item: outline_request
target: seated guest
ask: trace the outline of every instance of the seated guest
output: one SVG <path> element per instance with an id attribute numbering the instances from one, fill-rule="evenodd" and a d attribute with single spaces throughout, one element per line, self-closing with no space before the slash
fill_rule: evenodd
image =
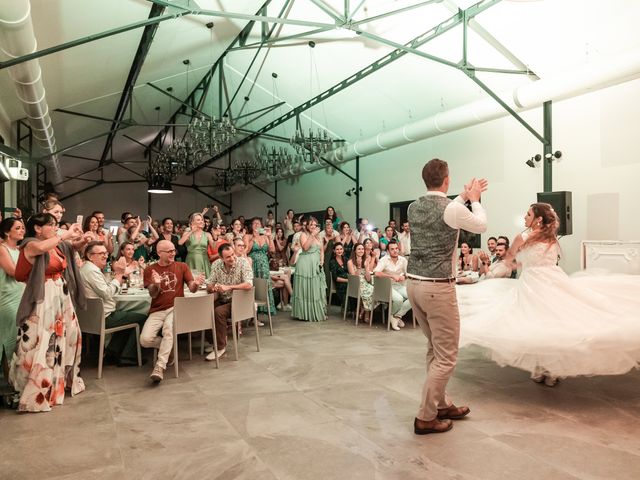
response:
<path id="1" fill-rule="evenodd" d="M 495 254 L 497 242 L 497 238 L 492 236 L 488 238 L 487 242 L 488 256 L 490 263 L 492 263 L 497 260 L 496 259 L 496 254 Z"/>
<path id="2" fill-rule="evenodd" d="M 94 216 L 97 220 L 99 225 L 97 242 L 100 241 L 104 243 L 110 255 L 113 253 L 114 249 L 113 236 L 109 229 L 105 228 L 105 213 L 99 210 L 94 211 L 90 216 Z"/>
<path id="3" fill-rule="evenodd" d="M 188 266 L 184 263 L 175 261 L 176 249 L 172 242 L 166 240 L 162 240 L 158 243 L 157 250 L 159 261 L 144 270 L 144 286 L 148 288 L 151 299 L 151 305 L 148 317 L 140 336 L 140 343 L 144 348 L 158 348 L 158 358 L 150 377 L 156 384 L 162 380 L 173 345 L 173 314 L 175 297 L 184 297 L 184 282 L 188 285 L 189 290 L 195 293 L 204 281 L 204 276 L 201 274 L 194 278 Z M 161 331 L 162 337 L 158 336 Z"/>
<path id="4" fill-rule="evenodd" d="M 496 244 L 501 244 L 501 243 L 506 245 L 507 249 L 510 247 L 510 241 L 508 237 L 504 236 L 499 236 L 497 240 Z"/>
<path id="5" fill-rule="evenodd" d="M 333 245 L 333 254 L 329 262 L 329 268 L 336 290 L 336 295 L 339 305 L 343 304 L 346 293 L 349 273 L 347 263 L 344 257 L 344 250 L 343 246 L 339 241 Z"/>
<path id="6" fill-rule="evenodd" d="M 492 263 L 488 254 L 484 252 L 480 252 L 479 257 L 481 262 L 480 267 L 480 274 L 484 275 L 484 279 L 501 278 L 510 278 L 512 273 L 512 266 L 506 263 L 504 259 L 507 253 L 507 249 L 505 244 L 502 243 L 497 245 L 496 244 L 495 253 L 497 260 Z"/>
<path id="7" fill-rule="evenodd" d="M 462 242 L 460 245 L 460 253 L 458 261 L 458 272 L 479 272 L 479 260 L 477 255 L 473 254 L 473 250 L 467 242 Z"/>
<path id="8" fill-rule="evenodd" d="M 378 236 L 374 229 L 373 225 L 369 224 L 369 220 L 363 217 L 360 221 L 360 228 L 358 236 L 358 242 L 364 245 L 365 239 L 370 239 L 373 244 L 373 248 L 378 248 L 379 240 Z"/>
<path id="9" fill-rule="evenodd" d="M 403 256 L 403 252 L 401 246 L 398 242 L 398 240 L 395 236 L 395 231 L 393 226 L 387 226 L 384 231 L 384 236 L 379 240 L 379 245 L 381 252 L 381 256 L 385 256 L 387 253 L 387 247 L 391 241 L 395 241 L 398 245 L 399 249 L 399 254 Z"/>
<path id="10" fill-rule="evenodd" d="M 252 266 L 252 259 L 247 255 L 246 250 L 246 245 L 244 241 L 243 237 L 236 237 L 233 242 L 234 252 L 238 258 L 242 258 L 246 259 L 250 267 Z"/>
<path id="11" fill-rule="evenodd" d="M 408 298 L 405 282 L 408 262 L 404 257 L 399 256 L 399 250 L 398 245 L 394 240 L 388 244 L 388 255 L 380 259 L 374 271 L 375 277 L 385 277 L 393 279 L 392 288 L 392 312 L 391 327 L 395 330 L 399 330 L 404 324 L 402 317 L 412 308 Z"/>
<path id="12" fill-rule="evenodd" d="M 409 257 L 411 253 L 411 245 L 410 228 L 409 223 L 410 222 L 406 221 L 402 223 L 402 231 L 397 235 L 402 255 Z"/>
<path id="13" fill-rule="evenodd" d="M 124 257 L 113 263 L 113 279 L 109 283 L 102 272 L 106 265 L 109 252 L 103 243 L 94 241 L 87 245 L 84 255 L 86 260 L 80 270 L 81 272 L 87 298 L 101 298 L 103 302 L 106 329 L 128 324 L 137 323 L 142 331 L 146 315 L 130 311 L 116 310 L 116 302 L 115 297 L 118 293 L 123 280 L 123 276 L 126 270 Z M 133 328 L 113 333 L 110 341 L 106 349 L 107 354 L 118 360 L 118 366 L 137 366 L 137 340 Z"/>
<path id="14" fill-rule="evenodd" d="M 360 276 L 360 297 L 362 301 L 362 308 L 359 313 L 360 317 L 359 319 L 368 323 L 370 322 L 370 315 L 372 308 L 372 303 L 373 287 L 371 275 L 375 267 L 377 260 L 376 258 L 365 254 L 365 247 L 361 244 L 357 244 L 352 251 L 352 255 L 347 264 L 349 274 Z"/>
<path id="15" fill-rule="evenodd" d="M 158 256 L 156 251 L 158 242 L 161 240 L 167 240 L 172 242 L 176 248 L 176 260 L 181 262 L 185 259 L 187 251 L 186 247 L 183 245 L 179 245 L 179 236 L 174 233 L 174 223 L 172 218 L 168 217 L 162 219 L 159 229 L 159 239 L 151 246 L 151 257 L 156 260 Z"/>
<path id="16" fill-rule="evenodd" d="M 207 283 L 207 291 L 211 293 L 216 292 L 218 296 L 215 302 L 216 339 L 218 350 L 218 359 L 226 353 L 227 335 L 227 321 L 231 318 L 232 296 L 233 290 L 250 290 L 253 286 L 253 271 L 245 258 L 236 257 L 233 247 L 228 244 L 222 244 L 219 249 L 220 258 L 212 264 Z M 216 359 L 215 350 L 205 357 L 210 361 Z"/>

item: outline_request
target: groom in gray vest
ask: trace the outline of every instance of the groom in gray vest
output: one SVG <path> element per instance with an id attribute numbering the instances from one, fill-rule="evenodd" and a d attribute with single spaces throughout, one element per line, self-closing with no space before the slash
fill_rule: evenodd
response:
<path id="1" fill-rule="evenodd" d="M 413 312 L 428 340 L 428 348 L 426 356 L 427 374 L 422 393 L 421 405 L 414 423 L 414 432 L 419 435 L 444 432 L 452 428 L 452 420 L 463 418 L 471 411 L 467 406 L 456 407 L 448 397 L 446 387 L 456 365 L 460 324 L 455 286 L 456 269 L 455 265 L 459 228 L 475 233 L 486 232 L 486 214 L 479 201 L 481 193 L 487 189 L 487 181 L 472 179 L 457 198 L 452 201 L 446 197 L 450 182 L 448 166 L 445 161 L 433 159 L 423 167 L 422 176 L 428 192 L 408 207 L 408 220 L 412 229 L 412 249 L 407 268 L 407 290 L 409 299 L 413 307 Z M 466 200 L 471 202 L 472 212 L 465 205 Z"/>

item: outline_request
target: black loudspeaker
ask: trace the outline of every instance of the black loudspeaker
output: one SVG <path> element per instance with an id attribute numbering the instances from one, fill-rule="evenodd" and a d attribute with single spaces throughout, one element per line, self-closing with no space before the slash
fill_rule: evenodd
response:
<path id="1" fill-rule="evenodd" d="M 573 214 L 572 209 L 572 192 L 568 191 L 559 191 L 557 192 L 541 192 L 537 193 L 537 201 L 539 202 L 551 204 L 559 218 L 560 225 L 557 233 L 559 236 L 572 235 L 572 218 Z"/>

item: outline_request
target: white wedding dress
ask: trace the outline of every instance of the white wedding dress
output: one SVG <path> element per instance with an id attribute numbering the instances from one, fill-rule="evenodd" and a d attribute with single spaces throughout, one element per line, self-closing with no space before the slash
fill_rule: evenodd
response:
<path id="1" fill-rule="evenodd" d="M 569 277 L 557 264 L 559 249 L 558 245 L 535 244 L 520 251 L 516 258 L 523 268 L 519 280 L 501 279 L 485 280 L 473 285 L 462 285 L 457 288 L 461 319 L 460 346 L 475 345 L 482 347 L 493 360 L 502 366 L 509 365 L 531 372 L 543 370 L 556 377 L 622 374 L 640 365 L 640 275 L 582 275 Z"/>

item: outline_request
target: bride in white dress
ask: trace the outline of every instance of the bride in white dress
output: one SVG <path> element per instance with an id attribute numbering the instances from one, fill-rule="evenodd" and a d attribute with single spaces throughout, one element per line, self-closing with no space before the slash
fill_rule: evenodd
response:
<path id="1" fill-rule="evenodd" d="M 640 361 L 640 275 L 588 275 L 569 277 L 557 264 L 561 250 L 556 237 L 559 219 L 549 204 L 538 203 L 531 205 L 524 220 L 528 231 L 516 236 L 506 261 L 511 262 L 514 255 L 522 270 L 519 280 L 495 279 L 458 287 L 461 322 L 460 346 L 475 345 L 482 347 L 494 361 L 502 366 L 509 365 L 531 372 L 533 380 L 553 387 L 559 377 L 622 374 L 638 366 Z"/>

